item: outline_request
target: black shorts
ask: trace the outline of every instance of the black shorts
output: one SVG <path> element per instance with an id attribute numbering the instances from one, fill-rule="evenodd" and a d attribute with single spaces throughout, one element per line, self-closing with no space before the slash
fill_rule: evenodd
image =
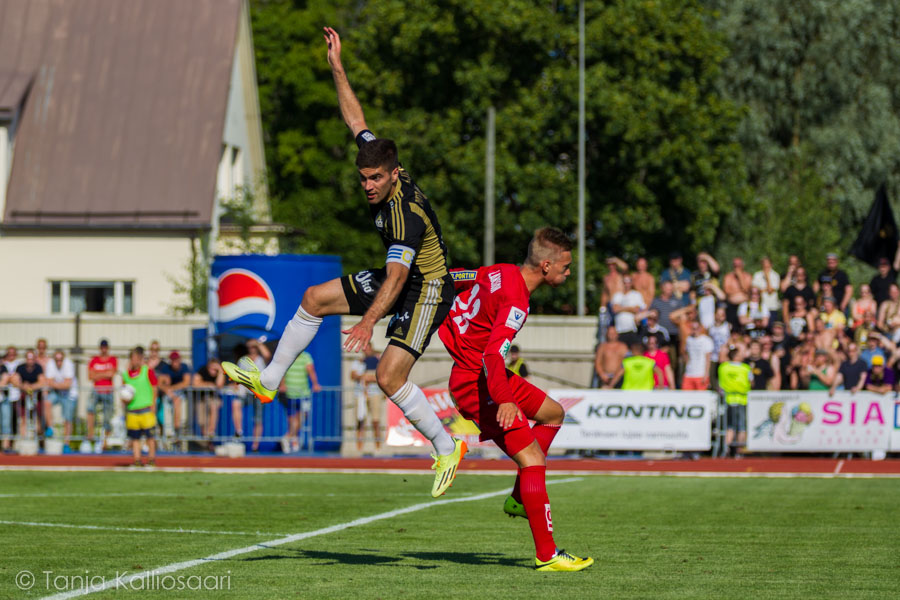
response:
<path id="1" fill-rule="evenodd" d="M 449 313 L 455 296 L 454 284 L 451 277 L 448 273 L 444 278 L 426 281 L 419 279 L 408 279 L 390 312 L 394 315 L 388 326 L 386 338 L 390 339 L 389 344 L 402 347 L 418 358 L 429 344 L 431 337 Z M 340 281 L 352 315 L 362 315 L 367 311 L 386 277 L 386 267 L 381 267 L 343 276 Z"/>

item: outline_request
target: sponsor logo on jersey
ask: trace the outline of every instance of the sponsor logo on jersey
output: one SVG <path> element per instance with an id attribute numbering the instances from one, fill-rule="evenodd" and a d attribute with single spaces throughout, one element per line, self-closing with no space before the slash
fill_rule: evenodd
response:
<path id="1" fill-rule="evenodd" d="M 551 504 L 547 503 L 544 508 L 545 508 L 545 517 L 547 525 L 548 532 L 553 532 L 552 520 L 551 515 Z"/>
<path id="2" fill-rule="evenodd" d="M 509 314 L 506 320 L 506 326 L 517 331 L 520 330 L 525 321 L 527 312 L 515 307 L 511 307 Z"/>
<path id="3" fill-rule="evenodd" d="M 503 343 L 500 348 L 500 353 L 503 358 L 506 359 L 508 353 L 511 346 L 511 340 L 505 339 Z"/>
<path id="4" fill-rule="evenodd" d="M 365 293 L 370 294 L 374 294 L 374 289 L 372 283 L 372 273 L 369 271 L 363 271 L 354 275 L 354 279 L 359 283 Z"/>
<path id="5" fill-rule="evenodd" d="M 501 275 L 500 270 L 489 273 L 489 278 L 491 286 L 490 289 L 490 293 L 494 293 L 496 291 L 501 288 L 502 282 Z"/>
<path id="6" fill-rule="evenodd" d="M 264 280 L 257 274 L 245 269 L 236 268 L 227 270 L 220 275 L 217 282 L 218 310 L 218 320 L 221 324 L 240 320 L 242 325 L 254 326 L 267 331 L 271 329 L 275 318 L 276 310 L 274 295 Z"/>
<path id="7" fill-rule="evenodd" d="M 473 270 L 456 270 L 450 272 L 451 276 L 454 281 L 464 281 L 475 280 L 477 276 L 477 271 Z"/>
<path id="8" fill-rule="evenodd" d="M 375 225 L 378 230 L 383 230 L 384 228 L 384 222 L 383 215 L 379 213 L 375 220 Z"/>

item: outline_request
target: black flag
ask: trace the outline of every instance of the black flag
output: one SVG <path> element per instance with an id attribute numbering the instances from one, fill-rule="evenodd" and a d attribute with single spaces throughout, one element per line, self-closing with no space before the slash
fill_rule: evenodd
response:
<path id="1" fill-rule="evenodd" d="M 898 239 L 898 229 L 888 199 L 884 183 L 878 189 L 873 203 L 856 240 L 850 250 L 850 254 L 871 265 L 877 267 L 879 259 L 886 258 L 892 262 L 897 249 Z"/>

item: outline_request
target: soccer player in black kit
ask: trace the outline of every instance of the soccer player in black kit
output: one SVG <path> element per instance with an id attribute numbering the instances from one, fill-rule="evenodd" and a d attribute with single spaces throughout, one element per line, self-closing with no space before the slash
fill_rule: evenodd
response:
<path id="1" fill-rule="evenodd" d="M 463 441 L 452 438 L 445 430 L 419 387 L 407 380 L 411 369 L 450 310 L 454 297 L 454 285 L 447 269 L 446 252 L 437 218 L 425 196 L 399 164 L 396 144 L 391 140 L 376 137 L 367 127 L 362 109 L 350 85 L 340 59 L 341 42 L 337 32 L 326 26 L 324 34 L 342 116 L 360 148 L 355 162 L 375 227 L 381 236 L 386 250 L 386 266 L 354 273 L 307 289 L 296 314 L 286 327 L 270 364 L 261 372 L 249 364 L 222 363 L 229 378 L 247 387 L 263 402 L 271 401 L 286 371 L 314 337 L 324 317 L 330 315 L 361 315 L 362 319 L 347 331 L 344 349 L 356 353 L 370 342 L 376 322 L 389 313 L 393 314 L 386 334 L 390 340 L 377 367 L 376 380 L 382 390 L 403 412 L 405 416 L 435 447 L 435 479 L 431 494 L 436 498 L 446 492 L 467 449 Z"/>

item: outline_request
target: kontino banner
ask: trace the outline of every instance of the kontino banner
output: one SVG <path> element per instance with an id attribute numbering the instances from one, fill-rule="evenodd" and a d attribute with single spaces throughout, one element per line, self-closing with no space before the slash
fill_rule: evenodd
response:
<path id="1" fill-rule="evenodd" d="M 549 392 L 550 396 L 562 404 L 566 410 L 566 419 L 553 444 L 553 448 L 578 449 L 702 451 L 711 449 L 711 430 L 717 398 L 713 392 L 667 391 L 653 391 L 649 392 L 606 390 L 556 389 Z"/>

